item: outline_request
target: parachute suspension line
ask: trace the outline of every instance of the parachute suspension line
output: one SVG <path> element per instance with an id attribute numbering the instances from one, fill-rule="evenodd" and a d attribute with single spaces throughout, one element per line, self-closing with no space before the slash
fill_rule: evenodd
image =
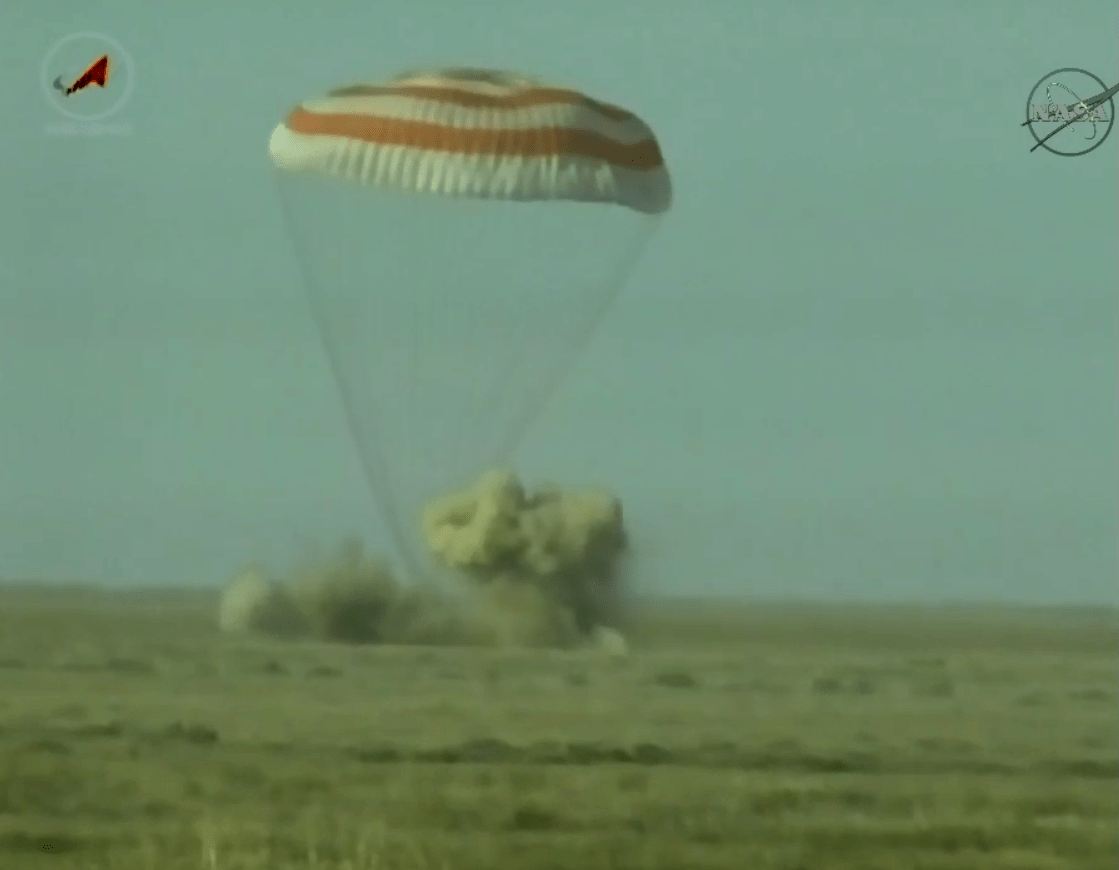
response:
<path id="1" fill-rule="evenodd" d="M 490 445 L 494 462 L 506 460 L 547 405 L 570 372 L 570 368 L 564 365 L 564 356 L 574 361 L 591 342 L 624 288 L 628 277 L 645 250 L 660 216 L 644 217 L 645 224 L 639 237 L 631 242 L 626 256 L 613 262 L 613 268 L 598 282 L 592 282 L 581 293 L 572 288 L 564 288 L 563 292 L 577 293 L 582 303 L 576 310 L 577 314 L 567 319 L 554 311 L 546 326 L 549 336 L 560 339 L 551 343 L 549 351 L 540 351 L 541 364 L 533 367 L 533 382 L 519 385 L 527 392 L 531 391 L 518 406 L 515 402 L 511 404 L 512 413 L 497 443 Z M 511 394 L 510 382 L 517 371 L 527 368 L 519 365 L 526 357 L 525 348 L 532 345 L 531 332 L 526 331 L 530 338 L 522 342 L 517 353 L 505 368 L 503 376 L 485 403 L 493 414 L 505 397 Z"/>
<path id="2" fill-rule="evenodd" d="M 500 330 L 513 348 L 504 354 L 503 364 L 498 367 L 498 375 L 484 396 L 464 419 L 464 426 L 471 435 L 469 441 L 473 441 L 474 434 L 485 429 L 486 421 L 501 418 L 507 427 L 512 424 L 507 418 L 506 400 L 515 392 L 515 380 L 518 373 L 531 373 L 533 360 L 528 359 L 534 345 L 543 344 L 544 336 L 539 329 L 531 329 L 529 315 L 522 313 L 518 318 L 515 304 L 506 297 L 500 306 L 502 313 Z M 486 445 L 488 464 L 492 465 L 509 461 L 509 455 L 492 441 Z M 536 311 L 538 326 L 551 330 L 559 326 L 553 315 L 544 320 Z M 532 288 L 513 287 L 506 289 L 506 293 L 528 294 Z M 494 342 L 493 346 L 497 349 L 498 343 Z"/>
<path id="3" fill-rule="evenodd" d="M 573 359 L 591 343 L 604 320 L 623 290 L 627 279 L 651 238 L 653 225 L 649 225 L 628 257 L 617 263 L 605 279 L 604 292 L 600 293 L 598 304 L 577 325 Z M 520 413 L 515 417 L 505 443 L 500 448 L 504 451 L 512 450 L 536 420 L 569 372 L 558 360 L 554 360 L 540 388 L 525 405 Z"/>
<path id="4" fill-rule="evenodd" d="M 417 416 L 417 405 L 420 385 L 422 381 L 420 370 L 420 323 L 425 311 L 429 306 L 419 306 L 414 299 L 412 304 L 407 307 L 406 314 L 408 321 L 408 345 L 404 350 L 404 354 L 407 358 L 407 363 L 399 381 L 405 391 L 403 406 L 405 410 L 401 423 L 404 429 L 404 439 L 407 444 L 416 444 L 416 434 L 413 429 Z M 384 453 L 388 446 L 381 446 L 382 462 L 387 466 L 390 458 Z M 410 477 L 416 470 L 411 466 L 406 472 Z M 413 467 L 417 459 L 412 455 L 410 459 Z"/>
<path id="5" fill-rule="evenodd" d="M 468 473 L 477 474 L 509 460 L 509 456 L 496 449 L 491 435 L 487 444 L 483 434 L 489 425 L 498 420 L 503 424 L 499 431 L 509 424 L 501 400 L 505 391 L 504 386 L 514 375 L 514 368 L 526 364 L 524 349 L 540 339 L 539 329 L 532 329 L 531 315 L 517 309 L 516 301 L 510 298 L 510 293 L 523 295 L 528 288 L 514 286 L 499 288 L 493 299 L 493 304 L 480 311 L 476 306 L 473 315 L 480 321 L 463 334 L 479 334 L 479 328 L 491 338 L 486 344 L 485 356 L 479 359 L 484 366 L 474 376 L 487 372 L 491 384 L 479 401 L 463 404 L 460 414 L 462 429 L 456 443 L 456 468 L 465 470 L 468 452 L 481 467 L 471 468 Z M 521 204 L 502 204 L 518 208 Z M 460 485 L 468 481 L 455 481 Z"/>
<path id="6" fill-rule="evenodd" d="M 356 451 L 367 487 L 407 568 L 417 580 L 424 575 L 421 567 L 413 557 L 406 533 L 397 516 L 379 493 L 379 486 L 389 493 L 393 489 L 383 449 L 371 457 L 363 447 L 362 429 L 353 406 L 348 383 L 344 376 L 342 360 L 334 341 L 329 318 L 315 289 L 314 278 L 307 265 L 308 252 L 299 245 L 301 234 L 296 231 L 298 225 L 282 192 L 278 191 L 289 234 L 297 250 L 298 268 L 303 281 L 307 301 L 320 338 L 342 407 L 346 426 Z M 380 444 L 379 432 L 372 432 L 373 440 Z"/>
<path id="7" fill-rule="evenodd" d="M 471 289 L 465 281 L 449 288 L 450 300 L 442 308 L 444 319 L 440 321 L 439 344 L 445 339 L 448 348 L 455 347 L 459 357 L 441 369 L 441 376 L 454 385 L 453 414 L 449 415 L 457 429 L 446 442 L 445 448 L 450 455 L 444 458 L 444 470 L 453 477 L 442 482 L 445 487 L 462 487 L 471 481 L 455 478 L 462 474 L 476 473 L 481 470 L 465 467 L 470 458 L 476 462 L 485 458 L 478 455 L 471 428 L 468 424 L 478 383 L 492 372 L 500 356 L 499 341 L 486 340 L 493 325 L 488 295 L 471 301 Z M 457 219 L 464 202 L 452 201 L 439 204 Z M 465 255 L 466 251 L 455 250 L 451 254 L 456 257 Z M 477 280 L 477 275 L 471 275 L 470 279 Z M 455 236 L 462 240 L 461 233 Z"/>
<path id="8" fill-rule="evenodd" d="M 420 269 L 405 285 L 388 290 L 403 300 L 405 315 L 411 325 L 408 348 L 400 348 L 400 357 L 406 360 L 400 382 L 406 390 L 395 444 L 390 439 L 384 443 L 407 481 L 426 480 L 426 485 L 408 494 L 413 498 L 404 508 L 404 524 L 420 529 L 425 501 L 440 495 L 449 488 L 464 486 L 470 482 L 464 475 L 485 470 L 468 466 L 463 460 L 471 456 L 477 462 L 477 447 L 465 425 L 474 409 L 478 384 L 491 377 L 501 352 L 499 342 L 469 342 L 470 336 L 481 336 L 493 324 L 486 307 L 471 303 L 471 288 L 448 277 L 434 278 L 430 272 Z M 422 216 L 417 225 L 429 225 L 431 208 L 451 221 L 462 218 L 461 203 L 416 197 L 406 202 L 410 217 Z M 465 253 L 454 248 L 453 240 L 462 238 L 455 223 L 449 232 L 434 234 L 427 256 L 453 262 Z M 382 333 L 382 341 L 391 345 L 396 339 L 391 333 Z"/>
<path id="9" fill-rule="evenodd" d="M 418 297 L 419 293 L 412 296 L 405 310 L 408 321 L 408 345 L 404 350 L 407 360 L 406 370 L 399 382 L 406 392 L 404 404 L 403 418 L 400 422 L 403 430 L 403 443 L 398 453 L 407 453 L 396 457 L 397 462 L 409 464 L 405 472 L 409 479 L 414 479 L 417 464 L 426 458 L 416 454 L 416 446 L 425 443 L 419 432 L 415 431 L 416 422 L 419 418 L 419 406 L 420 388 L 423 382 L 421 337 L 423 332 L 421 325 L 424 319 L 435 316 L 436 307 L 428 294 L 430 290 L 425 290 L 422 305 Z M 405 514 L 406 520 L 400 520 L 400 504 L 395 509 L 386 506 L 386 512 L 395 512 L 397 524 L 416 519 Z M 390 448 L 385 442 L 379 445 L 383 464 L 388 465 L 390 458 L 386 453 Z M 387 338 L 382 334 L 379 339 L 383 341 Z M 426 457 L 428 462 L 432 462 L 432 457 Z M 403 528 L 402 534 L 409 534 Z M 399 292 L 401 288 L 394 288 Z"/>

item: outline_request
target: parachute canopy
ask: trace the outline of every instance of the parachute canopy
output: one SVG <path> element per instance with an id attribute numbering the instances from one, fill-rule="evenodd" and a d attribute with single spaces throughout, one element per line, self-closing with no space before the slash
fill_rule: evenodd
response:
<path id="1" fill-rule="evenodd" d="M 350 85 L 298 105 L 272 133 L 269 150 L 299 264 L 368 481 L 412 575 L 426 573 L 431 554 L 419 521 L 426 505 L 446 492 L 466 485 L 490 468 L 506 466 L 525 429 L 532 423 L 600 322 L 672 198 L 670 179 L 655 135 L 639 117 L 620 107 L 518 74 L 491 70 L 454 68 L 401 74 L 382 83 Z"/>
<path id="2" fill-rule="evenodd" d="M 613 203 L 655 215 L 669 209 L 672 187 L 653 131 L 634 113 L 569 89 L 554 87 L 521 75 L 491 70 L 456 69 L 439 71 L 407 73 L 382 84 L 359 84 L 341 88 L 297 106 L 271 136 L 270 153 L 277 169 L 318 173 L 370 186 L 475 198 L 514 200 L 571 200 Z"/>

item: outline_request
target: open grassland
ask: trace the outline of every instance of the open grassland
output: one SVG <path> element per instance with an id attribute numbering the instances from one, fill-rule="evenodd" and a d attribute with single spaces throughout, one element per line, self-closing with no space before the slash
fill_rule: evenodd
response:
<path id="1" fill-rule="evenodd" d="M 1113 870 L 1119 857 L 1119 636 L 1114 612 L 878 609 L 680 604 L 645 608 L 629 632 L 633 649 L 626 660 L 583 652 L 271 644 L 227 639 L 214 628 L 215 600 L 205 596 L 9 590 L 0 594 L 0 868 L 264 870 L 505 870 L 724 870 Z"/>

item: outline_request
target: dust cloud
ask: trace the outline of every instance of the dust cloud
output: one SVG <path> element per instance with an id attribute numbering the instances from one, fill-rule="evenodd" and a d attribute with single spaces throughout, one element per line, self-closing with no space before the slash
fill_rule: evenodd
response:
<path id="1" fill-rule="evenodd" d="M 509 470 L 490 470 L 468 489 L 445 494 L 426 505 L 420 523 L 430 553 L 452 582 L 401 582 L 384 559 L 366 553 L 360 540 L 346 540 L 328 556 L 297 567 L 284 581 L 267 577 L 260 566 L 249 566 L 224 588 L 217 617 L 221 630 L 231 634 L 249 634 L 287 640 L 303 639 L 360 644 L 472 645 L 570 648 L 591 645 L 615 657 L 627 653 L 621 629 L 625 602 L 624 573 L 627 539 L 620 500 L 607 491 L 546 488 L 531 492 Z"/>

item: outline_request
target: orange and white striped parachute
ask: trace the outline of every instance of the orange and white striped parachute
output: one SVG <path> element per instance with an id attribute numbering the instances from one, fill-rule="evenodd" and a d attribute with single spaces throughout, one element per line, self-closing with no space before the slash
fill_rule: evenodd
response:
<path id="1" fill-rule="evenodd" d="M 656 136 L 635 113 L 578 92 L 507 71 L 454 68 L 406 73 L 381 83 L 351 85 L 299 104 L 272 133 L 269 148 L 305 280 L 367 478 L 410 569 L 421 572 L 422 543 L 414 535 L 424 502 L 509 459 L 512 450 L 604 315 L 672 197 L 670 178 Z"/>
<path id="2" fill-rule="evenodd" d="M 454 69 L 404 74 L 384 84 L 355 85 L 334 90 L 322 98 L 301 103 L 272 134 L 269 151 L 278 169 L 316 172 L 372 186 L 467 197 L 518 200 L 575 200 L 614 203 L 653 215 L 668 210 L 672 191 L 659 145 L 651 129 L 634 113 L 566 88 L 550 86 L 520 75 L 490 70 Z"/>

